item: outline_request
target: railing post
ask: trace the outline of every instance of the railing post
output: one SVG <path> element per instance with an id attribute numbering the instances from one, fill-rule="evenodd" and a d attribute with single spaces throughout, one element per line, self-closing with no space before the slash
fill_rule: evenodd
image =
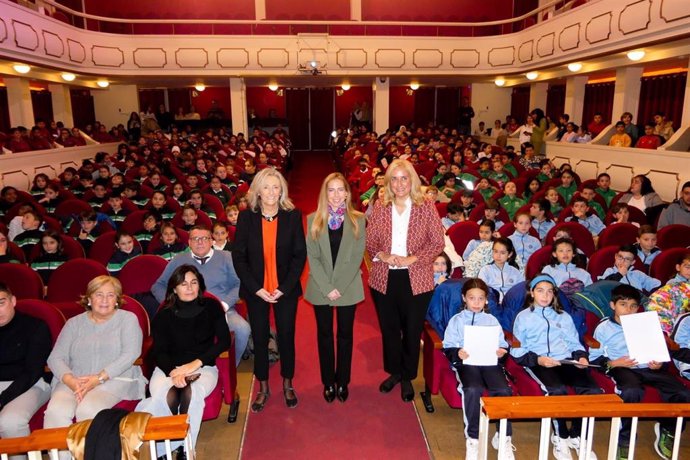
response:
<path id="1" fill-rule="evenodd" d="M 551 425 L 551 418 L 543 418 L 541 421 L 541 425 L 539 447 L 539 460 L 547 460 L 549 457 L 550 433 Z"/>
<path id="2" fill-rule="evenodd" d="M 629 452 L 628 454 L 630 459 L 634 459 L 634 456 L 636 444 L 636 438 L 639 418 L 635 417 L 631 417 L 631 430 L 630 437 Z"/>
<path id="3" fill-rule="evenodd" d="M 588 432 L 586 442 L 586 450 L 588 458 L 589 458 L 590 454 L 591 451 L 592 453 L 593 445 L 594 430 L 595 418 L 593 417 L 589 417 L 588 422 Z"/>
<path id="4" fill-rule="evenodd" d="M 478 458 L 481 460 L 486 460 L 488 457 L 488 441 L 489 423 L 489 419 L 486 413 L 482 410 L 480 410 L 479 430 L 478 449 Z M 480 403 L 483 407 L 483 401 L 480 400 Z"/>
<path id="5" fill-rule="evenodd" d="M 609 442 L 608 460 L 615 460 L 617 452 L 618 444 L 618 440 L 620 429 L 621 421 L 621 417 L 612 418 L 611 423 Z"/>
<path id="6" fill-rule="evenodd" d="M 677 460 L 679 455 L 680 443 L 683 421 L 683 417 L 678 417 L 676 420 L 676 425 L 674 437 L 674 443 L 672 455 L 672 460 Z"/>
<path id="7" fill-rule="evenodd" d="M 504 458 L 505 453 L 506 443 L 507 426 L 508 420 L 506 419 L 500 419 L 499 424 L 499 437 L 498 458 L 500 459 Z"/>

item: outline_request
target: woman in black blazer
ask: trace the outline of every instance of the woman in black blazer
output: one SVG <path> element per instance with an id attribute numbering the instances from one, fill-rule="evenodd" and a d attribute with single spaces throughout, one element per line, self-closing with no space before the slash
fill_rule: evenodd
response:
<path id="1" fill-rule="evenodd" d="M 261 412 L 269 398 L 268 371 L 269 313 L 271 304 L 275 304 L 274 313 L 276 324 L 278 345 L 281 357 L 280 363 L 284 398 L 288 408 L 296 407 L 298 401 L 292 382 L 295 364 L 295 347 L 294 342 L 297 301 L 302 293 L 300 279 L 306 260 L 306 247 L 301 213 L 297 210 L 287 196 L 287 183 L 282 175 L 276 169 L 266 168 L 258 173 L 253 180 L 249 192 L 249 208 L 239 213 L 233 253 L 234 267 L 241 281 L 241 295 L 247 303 L 255 353 L 254 364 L 254 373 L 260 384 L 260 389 L 251 407 L 252 412 Z"/>

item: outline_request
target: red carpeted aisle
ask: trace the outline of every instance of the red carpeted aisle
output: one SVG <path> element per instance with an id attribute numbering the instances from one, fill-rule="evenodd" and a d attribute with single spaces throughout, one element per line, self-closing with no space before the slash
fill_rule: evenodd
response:
<path id="1" fill-rule="evenodd" d="M 301 458 L 414 459 L 429 458 L 427 448 L 413 404 L 401 402 L 399 387 L 387 396 L 378 392 L 378 385 L 386 376 L 382 369 L 380 332 L 373 304 L 367 289 L 366 301 L 358 306 L 354 334 L 353 366 L 349 400 L 343 404 L 338 401 L 328 404 L 323 400 L 319 371 L 314 313 L 311 305 L 301 299 L 298 308 L 296 335 L 296 372 L 294 383 L 300 401 L 296 409 L 287 409 L 284 402 L 278 364 L 272 366 L 270 374 L 271 398 L 262 413 L 249 414 L 240 457 L 251 459 Z M 305 215 L 314 210 L 321 180 L 333 170 L 329 152 L 305 152 L 296 154 L 294 169 L 290 177 L 290 195 Z"/>

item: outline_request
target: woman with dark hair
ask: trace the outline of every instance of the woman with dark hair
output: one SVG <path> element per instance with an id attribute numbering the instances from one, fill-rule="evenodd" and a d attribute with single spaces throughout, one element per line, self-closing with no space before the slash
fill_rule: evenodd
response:
<path id="1" fill-rule="evenodd" d="M 646 214 L 648 213 L 648 208 L 652 208 L 656 206 L 663 205 L 663 201 L 660 196 L 656 193 L 649 178 L 644 175 L 637 175 L 632 178 L 630 188 L 626 193 L 622 195 L 618 202 L 627 204 L 629 206 L 635 207 Z"/>
<path id="2" fill-rule="evenodd" d="M 141 402 L 137 407 L 137 411 L 145 411 L 157 416 L 188 414 L 189 418 L 193 450 L 199 433 L 206 398 L 216 386 L 218 379 L 218 370 L 215 364 L 217 357 L 230 346 L 230 337 L 222 306 L 216 298 L 203 297 L 206 289 L 203 277 L 194 265 L 180 265 L 173 273 L 168 280 L 164 304 L 154 318 L 152 325 L 153 346 L 151 355 L 156 365 L 149 386 L 151 397 Z M 183 453 L 183 447 L 179 445 L 177 458 Z M 162 455 L 162 446 L 159 446 L 159 455 Z"/>
<path id="3" fill-rule="evenodd" d="M 535 154 L 538 156 L 543 155 L 542 149 L 544 144 L 544 138 L 548 129 L 548 122 L 544 115 L 543 109 L 535 108 L 530 114 L 534 123 L 530 139 L 533 146 Z"/>

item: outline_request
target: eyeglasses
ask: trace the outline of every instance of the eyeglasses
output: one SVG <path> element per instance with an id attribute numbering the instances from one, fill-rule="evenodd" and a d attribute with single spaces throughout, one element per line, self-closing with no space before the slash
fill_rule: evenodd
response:
<path id="1" fill-rule="evenodd" d="M 634 262 L 635 259 L 630 257 L 625 257 L 620 255 L 616 255 L 615 258 L 618 260 L 622 260 L 628 262 Z"/>
<path id="2" fill-rule="evenodd" d="M 189 239 L 196 243 L 206 242 L 212 239 L 209 237 L 193 237 Z"/>

